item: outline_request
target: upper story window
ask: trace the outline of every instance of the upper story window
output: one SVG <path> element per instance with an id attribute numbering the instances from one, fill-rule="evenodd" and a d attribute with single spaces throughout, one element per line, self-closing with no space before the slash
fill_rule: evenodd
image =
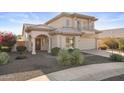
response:
<path id="1" fill-rule="evenodd" d="M 81 22 L 79 21 L 77 21 L 77 29 L 80 30 L 81 30 Z"/>
<path id="2" fill-rule="evenodd" d="M 90 25 L 86 22 L 84 22 L 83 26 L 84 24 L 83 28 L 84 30 L 88 30 L 89 26 Z"/>
<path id="3" fill-rule="evenodd" d="M 94 23 L 92 22 L 90 22 L 89 29 L 92 30 L 94 29 Z"/>
<path id="4" fill-rule="evenodd" d="M 66 27 L 69 27 L 70 25 L 70 21 L 68 20 L 66 20 Z"/>

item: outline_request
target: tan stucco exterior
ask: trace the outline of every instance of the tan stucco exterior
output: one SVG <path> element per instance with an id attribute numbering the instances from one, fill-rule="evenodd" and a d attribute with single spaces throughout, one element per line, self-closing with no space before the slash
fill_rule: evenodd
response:
<path id="1" fill-rule="evenodd" d="M 58 47 L 62 48 L 63 49 L 67 49 L 71 47 L 67 47 L 67 38 L 71 37 L 75 39 L 73 40 L 68 41 L 71 43 L 73 42 L 74 44 L 74 48 L 79 48 L 81 50 L 92 49 L 96 48 L 96 34 L 98 31 L 94 29 L 94 23 L 97 19 L 94 17 L 78 14 L 62 13 L 61 14 L 54 18 L 50 20 L 44 24 L 35 25 L 31 24 L 24 24 L 23 27 L 23 38 L 25 38 L 26 44 L 27 47 L 29 51 L 32 51 L 32 54 L 36 54 L 37 45 L 40 41 L 40 45 L 38 45 L 42 48 L 44 44 L 44 42 L 47 43 L 46 46 L 45 51 L 46 49 L 49 53 L 51 49 L 51 48 Z M 48 37 L 44 40 L 42 39 L 43 37 L 44 36 Z M 42 38 L 38 41 L 36 39 L 38 38 Z"/>

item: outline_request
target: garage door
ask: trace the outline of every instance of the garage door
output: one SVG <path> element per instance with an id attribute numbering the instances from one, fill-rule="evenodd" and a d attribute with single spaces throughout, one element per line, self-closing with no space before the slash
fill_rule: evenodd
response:
<path id="1" fill-rule="evenodd" d="M 79 49 L 82 50 L 95 49 L 96 47 L 96 43 L 95 39 L 86 39 L 82 38 L 81 40 L 80 38 L 79 45 Z"/>

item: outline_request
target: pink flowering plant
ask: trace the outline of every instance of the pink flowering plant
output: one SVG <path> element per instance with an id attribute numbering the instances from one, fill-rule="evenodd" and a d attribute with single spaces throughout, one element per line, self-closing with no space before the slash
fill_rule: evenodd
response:
<path id="1" fill-rule="evenodd" d="M 17 36 L 13 35 L 13 33 L 9 32 L 11 33 L 4 32 L 0 32 L 0 46 L 6 46 L 10 48 L 16 43 L 16 37 Z"/>

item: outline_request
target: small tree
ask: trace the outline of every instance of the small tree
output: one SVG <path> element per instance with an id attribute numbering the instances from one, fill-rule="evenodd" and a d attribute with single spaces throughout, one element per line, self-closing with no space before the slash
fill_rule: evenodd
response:
<path id="1" fill-rule="evenodd" d="M 9 50 L 11 50 L 11 48 L 15 45 L 16 41 L 16 36 L 14 35 L 10 32 L 11 33 L 4 32 L 0 32 L 0 45 L 2 50 L 2 47 L 8 47 Z"/>
<path id="2" fill-rule="evenodd" d="M 116 39 L 117 38 L 111 38 L 107 37 L 109 38 L 105 38 L 102 40 L 102 44 L 107 45 L 108 48 L 113 49 L 117 49 L 118 47 L 118 43 Z"/>

